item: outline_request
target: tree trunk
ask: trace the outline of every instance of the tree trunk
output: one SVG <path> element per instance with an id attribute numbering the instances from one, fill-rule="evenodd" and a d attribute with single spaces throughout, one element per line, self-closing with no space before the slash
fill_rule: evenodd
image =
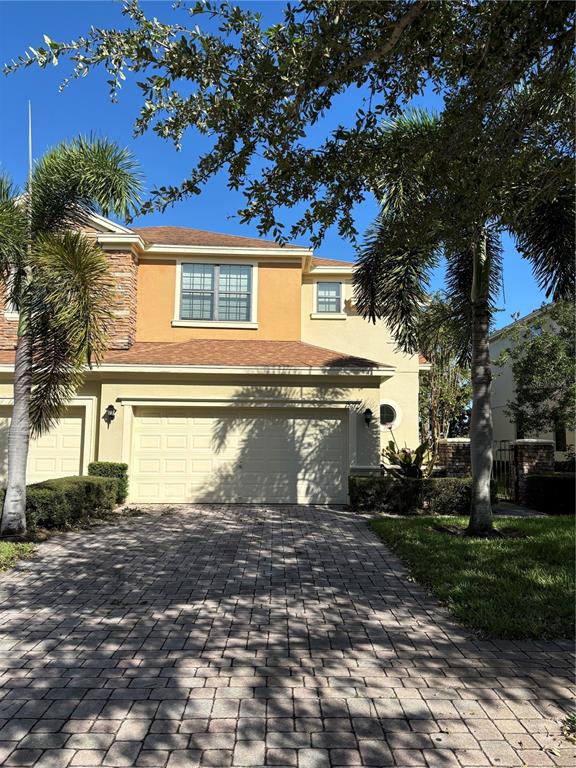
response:
<path id="1" fill-rule="evenodd" d="M 0 529 L 1 536 L 18 536 L 26 534 L 26 472 L 30 435 L 29 403 L 31 390 L 31 339 L 28 332 L 24 332 L 17 340 L 14 381 L 14 403 L 8 443 L 8 479 Z"/>
<path id="2" fill-rule="evenodd" d="M 493 430 L 491 404 L 491 370 L 489 348 L 489 336 L 490 312 L 488 298 L 488 283 L 490 268 L 489 260 L 486 250 L 486 236 L 473 250 L 474 256 L 474 274 L 472 292 L 472 361 L 471 378 L 473 398 L 470 426 L 470 439 L 472 482 L 472 498 L 468 533 L 475 535 L 485 535 L 493 530 L 492 523 L 493 519 L 490 495 L 490 485 L 493 458 L 492 453 Z"/>

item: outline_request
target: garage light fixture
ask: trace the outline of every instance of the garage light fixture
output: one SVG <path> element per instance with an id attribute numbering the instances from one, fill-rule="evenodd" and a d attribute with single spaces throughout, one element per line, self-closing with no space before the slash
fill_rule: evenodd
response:
<path id="1" fill-rule="evenodd" d="M 372 420 L 373 413 L 371 409 L 367 408 L 364 412 L 363 417 L 364 415 L 364 420 L 367 426 L 370 426 L 370 424 Z"/>
<path id="2" fill-rule="evenodd" d="M 110 424 L 115 418 L 117 410 L 112 403 L 107 406 L 103 418 L 109 429 Z"/>

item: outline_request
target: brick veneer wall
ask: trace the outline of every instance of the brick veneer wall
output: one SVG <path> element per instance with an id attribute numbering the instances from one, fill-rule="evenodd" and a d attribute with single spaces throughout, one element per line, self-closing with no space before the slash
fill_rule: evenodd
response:
<path id="1" fill-rule="evenodd" d="M 0 349 L 14 349 L 16 345 L 18 322 L 17 317 L 6 316 L 6 300 L 4 287 L 2 286 L 0 290 Z"/>
<path id="2" fill-rule="evenodd" d="M 136 333 L 137 293 L 137 275 L 138 261 L 136 256 L 130 251 L 106 252 L 110 260 L 110 272 L 117 289 L 115 304 L 113 308 L 114 321 L 110 336 L 109 349 L 126 349 L 134 344 Z"/>
<path id="3" fill-rule="evenodd" d="M 523 439 L 515 441 L 515 467 L 517 475 L 518 491 L 518 500 L 520 504 L 526 504 L 526 477 L 531 474 L 545 474 L 554 471 L 555 449 L 554 442 L 552 441 L 533 439 Z"/>
<path id="4" fill-rule="evenodd" d="M 457 477 L 465 477 L 471 475 L 470 440 L 466 438 L 446 438 L 438 441 L 438 451 L 437 464 L 441 467 L 445 469 L 448 476 Z"/>
<path id="5" fill-rule="evenodd" d="M 110 272 L 111 278 L 116 286 L 116 296 L 112 310 L 114 318 L 109 334 L 110 340 L 109 349 L 127 349 L 134 343 L 136 334 L 137 293 L 137 274 L 138 262 L 137 258 L 130 250 L 106 252 L 110 262 Z M 5 315 L 5 299 L 4 290 L 0 290 L 0 349 L 15 349 L 16 342 L 18 319 Z"/>

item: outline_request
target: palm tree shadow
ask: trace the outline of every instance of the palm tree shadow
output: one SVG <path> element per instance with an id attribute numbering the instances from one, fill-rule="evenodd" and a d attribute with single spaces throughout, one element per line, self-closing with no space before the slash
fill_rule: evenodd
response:
<path id="1" fill-rule="evenodd" d="M 301 390 L 296 387 L 264 386 L 259 387 L 250 386 L 237 391 L 234 397 L 234 407 L 217 418 L 213 429 L 212 444 L 219 466 L 197 496 L 200 503 L 268 503 L 272 500 L 278 503 L 328 503 L 345 504 L 347 500 L 348 448 L 348 423 L 342 408 L 330 408 L 332 401 L 343 402 L 349 396 L 348 391 L 340 387 L 320 387 L 306 396 L 310 407 L 292 409 L 287 413 L 282 403 L 301 403 Z M 350 406 L 349 419 L 357 419 L 361 405 Z"/>

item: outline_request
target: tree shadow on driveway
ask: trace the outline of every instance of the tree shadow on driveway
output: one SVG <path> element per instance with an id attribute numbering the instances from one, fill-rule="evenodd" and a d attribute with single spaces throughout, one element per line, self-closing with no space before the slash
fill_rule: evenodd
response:
<path id="1" fill-rule="evenodd" d="M 0 756 L 8 764 L 143 766 L 208 765 L 422 765 L 437 766 L 499 764 L 570 764 L 575 751 L 558 741 L 558 723 L 570 703 L 571 668 L 567 644 L 482 641 L 450 620 L 444 610 L 408 577 L 403 567 L 359 517 L 345 511 L 318 507 L 185 506 L 144 510 L 145 514 L 89 531 L 59 535 L 40 546 L 38 556 L 3 576 L 0 592 L 0 659 L 1 663 Z M 543 750 L 554 745 L 560 757 Z"/>

